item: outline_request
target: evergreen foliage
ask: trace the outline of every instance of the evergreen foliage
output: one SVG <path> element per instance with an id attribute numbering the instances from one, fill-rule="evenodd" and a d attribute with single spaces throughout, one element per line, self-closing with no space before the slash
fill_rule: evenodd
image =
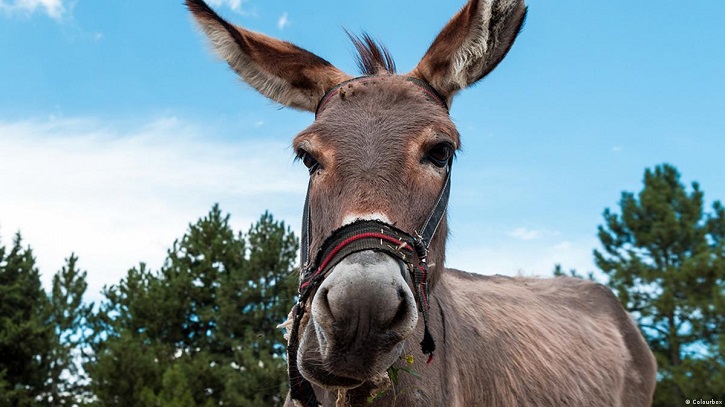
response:
<path id="1" fill-rule="evenodd" d="M 603 250 L 594 250 L 595 263 L 609 278 L 608 284 L 617 294 L 625 308 L 634 315 L 657 359 L 659 370 L 659 377 L 654 406 L 681 406 L 686 399 L 725 399 L 725 265 L 725 212 L 720 202 L 716 201 L 708 214 L 704 209 L 704 195 L 696 182 L 689 193 L 680 181 L 680 175 L 675 167 L 665 164 L 644 172 L 644 189 L 637 195 L 623 191 L 619 205 L 622 213 L 616 214 L 608 209 L 604 210 L 604 224 L 597 229 Z"/>
<path id="2" fill-rule="evenodd" d="M 53 345 L 49 353 L 49 375 L 46 385 L 46 390 L 42 398 L 45 406 L 71 406 L 90 396 L 87 392 L 87 378 L 79 363 L 82 353 L 86 349 L 87 325 L 92 312 L 92 305 L 84 303 L 83 298 L 87 288 L 86 277 L 87 273 L 78 269 L 77 264 L 78 258 L 74 253 L 66 260 L 66 264 L 53 278 L 50 299 L 50 323 L 53 329 Z"/>
<path id="3" fill-rule="evenodd" d="M 560 264 L 555 264 L 553 272 L 554 277 L 573 277 L 582 279 L 586 279 L 592 281 L 596 281 L 593 272 L 590 271 L 586 276 L 579 274 L 575 269 L 571 269 L 567 272 L 565 272 Z"/>
<path id="4" fill-rule="evenodd" d="M 121 283 L 104 290 L 105 299 L 94 321 L 95 338 L 92 345 L 95 356 L 86 364 L 98 406 L 207 406 L 218 405 L 247 406 L 282 406 L 286 392 L 285 345 L 277 325 L 284 321 L 293 303 L 297 280 L 291 273 L 296 256 L 297 240 L 287 227 L 267 213 L 245 234 L 233 232 L 228 219 L 215 204 L 207 216 L 190 226 L 186 234 L 174 243 L 162 268 L 156 273 L 150 272 L 143 264 L 130 270 Z"/>
<path id="5" fill-rule="evenodd" d="M 297 282 L 291 271 L 296 258 L 297 240 L 287 227 L 267 213 L 245 234 L 233 232 L 228 219 L 215 204 L 207 216 L 190 226 L 186 234 L 174 243 L 162 268 L 154 273 L 143 264 L 131 269 L 118 284 L 104 290 L 105 299 L 94 314 L 92 304 L 84 302 L 87 272 L 78 269 L 78 259 L 73 253 L 53 278 L 50 293 L 43 291 L 31 248 L 24 248 L 19 233 L 9 249 L 0 244 L 0 407 L 71 406 L 137 406 L 172 407 L 225 405 L 242 406 L 269 406 L 282 405 L 286 391 L 285 345 L 277 325 L 285 320 L 294 300 Z"/>
<path id="6" fill-rule="evenodd" d="M 87 287 L 86 272 L 78 269 L 78 259 L 73 253 L 53 278 L 50 293 L 43 291 L 32 251 L 17 233 L 9 248 L 0 244 L 0 407 L 72 406 L 205 407 L 223 405 L 246 407 L 282 406 L 287 389 L 285 344 L 277 325 L 285 320 L 296 295 L 297 278 L 292 272 L 299 243 L 289 228 L 266 213 L 245 233 L 235 232 L 216 204 L 206 216 L 190 226 L 184 236 L 174 242 L 160 270 L 151 272 L 143 263 L 129 270 L 119 283 L 105 289 L 97 311 L 83 300 Z M 624 191 L 619 203 L 620 213 L 604 210 L 604 224 L 597 229 L 602 249 L 593 251 L 597 266 L 608 276 L 608 285 L 617 293 L 625 308 L 634 315 L 658 361 L 659 373 L 654 406 L 681 406 L 685 399 L 725 400 L 725 208 L 718 200 L 706 212 L 703 193 L 695 182 L 689 191 L 681 184 L 679 171 L 667 164 L 645 171 L 643 189 L 637 195 Z M 594 279 L 592 272 L 585 277 L 556 265 L 554 274 Z"/>
<path id="7" fill-rule="evenodd" d="M 52 344 L 52 330 L 48 323 L 48 311 L 50 306 L 46 295 L 42 288 L 31 247 L 23 248 L 21 234 L 16 234 L 10 251 L 0 243 L 0 390 L 0 406 L 26 407 L 39 405 L 36 399 L 42 395 L 49 370 L 48 361 Z"/>
<path id="8" fill-rule="evenodd" d="M 73 253 L 53 278 L 50 293 L 43 291 L 32 251 L 17 233 L 9 248 L 0 244 L 0 407 L 72 406 L 205 407 L 224 405 L 247 407 L 282 406 L 287 389 L 285 345 L 277 325 L 285 320 L 296 295 L 297 279 L 292 272 L 299 243 L 289 228 L 266 213 L 245 233 L 235 233 L 217 205 L 173 244 L 161 269 L 154 272 L 142 264 L 129 270 L 118 284 L 105 289 L 97 311 L 83 300 L 87 287 L 86 272 L 78 269 L 78 259 Z M 594 251 L 595 261 L 624 305 L 635 317 L 658 360 L 659 374 L 654 406 L 681 406 L 685 399 L 725 400 L 725 208 L 718 200 L 706 212 L 703 193 L 694 182 L 689 191 L 681 182 L 677 169 L 667 164 L 645 171 L 643 189 L 637 194 L 624 192 L 619 203 L 620 214 L 606 209 L 598 234 L 603 249 Z M 585 277 L 556 265 L 554 274 L 594 279 L 592 272 Z"/>
<path id="9" fill-rule="evenodd" d="M 88 397 L 83 372 L 79 367 L 80 354 L 84 345 L 86 320 L 90 315 L 92 306 L 85 304 L 83 298 L 87 285 L 85 281 L 86 273 L 78 271 L 76 255 L 72 255 L 67 259 L 67 263 L 53 278 L 52 292 L 48 295 L 41 287 L 40 277 L 31 248 L 23 248 L 21 234 L 16 234 L 10 251 L 0 244 L 0 407 L 11 406 L 66 406 L 77 405 Z"/>

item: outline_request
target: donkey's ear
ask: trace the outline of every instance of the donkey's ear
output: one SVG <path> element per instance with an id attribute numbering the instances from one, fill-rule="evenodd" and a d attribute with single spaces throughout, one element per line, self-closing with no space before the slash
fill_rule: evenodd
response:
<path id="1" fill-rule="evenodd" d="M 231 68 L 246 82 L 264 95 L 284 105 L 314 112 L 318 102 L 328 90 L 350 77 L 323 59 L 290 43 L 282 41 L 230 24 L 219 16 L 203 0 L 186 0 L 186 4 L 220 56 L 226 60 Z"/>
<path id="2" fill-rule="evenodd" d="M 508 52 L 519 32 L 523 24 L 527 10 L 523 0 L 470 0 L 451 20 L 436 38 L 419 64 L 410 74 L 426 81 L 450 102 L 454 94 L 459 90 L 469 86 L 482 78 L 495 68 Z"/>

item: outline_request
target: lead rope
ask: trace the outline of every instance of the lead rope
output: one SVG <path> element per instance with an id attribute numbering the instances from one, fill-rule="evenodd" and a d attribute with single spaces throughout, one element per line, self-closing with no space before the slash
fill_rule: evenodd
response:
<path id="1" fill-rule="evenodd" d="M 414 283 L 424 321 L 424 336 L 421 346 L 422 353 L 428 355 L 427 365 L 431 363 L 433 359 L 436 347 L 435 342 L 429 330 L 429 312 L 430 308 L 429 299 L 429 286 L 428 282 L 429 270 L 427 260 L 429 246 L 443 218 L 446 211 L 450 193 L 450 183 L 452 162 L 452 158 L 447 164 L 446 169 L 447 173 L 444 185 L 438 197 L 433 210 L 421 228 L 423 234 L 416 232 L 413 238 L 415 250 L 419 260 L 418 266 L 410 265 L 415 268 L 412 272 Z"/>
<path id="2" fill-rule="evenodd" d="M 299 405 L 303 407 L 318 407 L 319 403 L 312 387 L 311 383 L 304 378 L 299 371 L 297 365 L 297 353 L 299 345 L 299 332 L 300 322 L 304 312 L 304 306 L 299 303 L 293 307 L 294 322 L 290 334 L 287 351 L 288 363 L 288 375 L 290 383 L 290 397 L 295 405 Z"/>
<path id="3" fill-rule="evenodd" d="M 417 266 L 411 265 L 414 269 L 412 273 L 417 296 L 420 304 L 420 308 L 424 321 L 424 338 L 420 344 L 422 353 L 428 355 L 427 364 L 431 363 L 433 359 L 436 347 L 435 342 L 429 330 L 429 313 L 430 307 L 428 299 L 429 299 L 429 288 L 427 279 L 428 275 L 428 268 L 424 258 L 421 258 L 421 263 Z M 418 245 L 416 243 L 416 250 L 418 249 Z"/>
<path id="4" fill-rule="evenodd" d="M 295 406 L 306 407 L 318 407 L 319 403 L 311 383 L 303 377 L 299 371 L 297 364 L 297 356 L 299 345 L 299 330 L 302 318 L 305 312 L 306 303 L 310 290 L 304 290 L 300 289 L 298 293 L 298 301 L 292 309 L 293 323 L 289 335 L 287 350 L 288 374 L 290 386 L 290 398 Z M 300 273 L 302 277 L 308 274 L 310 268 L 309 259 L 310 236 L 311 222 L 309 215 L 309 203 L 312 180 L 312 169 L 310 169 L 310 178 L 307 189 L 303 211 L 301 238 L 301 252 L 300 254 L 301 266 Z"/>

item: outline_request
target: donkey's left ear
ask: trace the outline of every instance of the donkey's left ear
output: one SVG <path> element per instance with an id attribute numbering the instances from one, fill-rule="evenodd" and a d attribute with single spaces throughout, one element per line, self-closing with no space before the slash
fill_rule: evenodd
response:
<path id="1" fill-rule="evenodd" d="M 456 92 L 471 85 L 482 78 L 495 68 L 508 52 L 523 25 L 527 9 L 523 0 L 472 0 L 455 15 L 436 38 L 419 64 L 409 75 L 425 80 L 445 98 L 449 103 Z"/>
<path id="2" fill-rule="evenodd" d="M 243 80 L 267 97 L 287 106 L 314 112 L 317 104 L 327 91 L 336 85 L 350 78 L 348 75 L 336 68 L 327 61 L 308 51 L 286 42 L 230 24 L 213 11 L 203 0 L 186 0 L 186 4 L 218 53 Z"/>

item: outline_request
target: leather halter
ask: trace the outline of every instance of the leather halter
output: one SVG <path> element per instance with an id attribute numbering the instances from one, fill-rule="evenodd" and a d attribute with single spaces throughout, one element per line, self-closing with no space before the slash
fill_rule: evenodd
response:
<path id="1" fill-rule="evenodd" d="M 410 233 L 398 229 L 392 225 L 376 220 L 359 220 L 334 231 L 323 243 L 315 255 L 314 263 L 310 264 L 310 240 L 311 220 L 309 210 L 309 198 L 312 179 L 309 183 L 303 211 L 301 253 L 301 276 L 297 304 L 292 308 L 293 323 L 289 336 L 287 351 L 288 372 L 290 383 L 290 398 L 303 407 L 317 407 L 319 404 L 311 384 L 300 374 L 297 364 L 300 325 L 307 308 L 307 302 L 333 268 L 348 255 L 357 252 L 371 250 L 385 253 L 405 264 L 412 279 L 419 310 L 423 314 L 424 324 L 424 337 L 421 343 L 422 352 L 429 355 L 428 364 L 432 361 L 435 343 L 428 328 L 429 303 L 428 270 L 427 259 L 429 246 L 445 214 L 449 198 L 452 157 L 446 164 L 446 176 L 444 184 L 428 217 L 420 228 Z M 428 83 L 413 77 L 404 78 L 420 88 L 431 101 L 448 110 L 445 100 Z M 316 116 L 320 114 L 329 100 L 345 85 L 355 81 L 364 82 L 379 80 L 379 77 L 369 77 L 365 76 L 343 82 L 328 91 L 317 106 Z"/>

